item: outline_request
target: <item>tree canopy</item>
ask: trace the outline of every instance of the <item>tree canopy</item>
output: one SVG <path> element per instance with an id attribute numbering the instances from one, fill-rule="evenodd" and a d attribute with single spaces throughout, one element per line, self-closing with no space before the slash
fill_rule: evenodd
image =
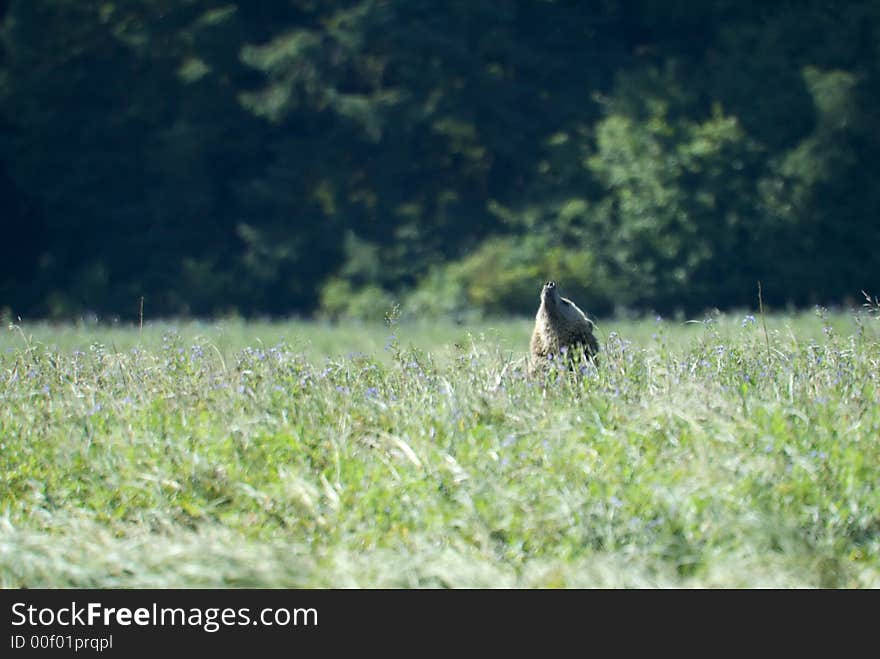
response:
<path id="1" fill-rule="evenodd" d="M 759 280 L 770 305 L 830 303 L 880 289 L 880 189 L 875 185 L 880 157 L 880 5 L 872 1 L 711 1 L 427 0 L 15 0 L 0 4 L 0 198 L 4 228 L 0 251 L 0 307 L 31 316 L 70 317 L 85 311 L 132 318 L 141 295 L 154 314 L 381 315 L 394 301 L 421 313 L 532 313 L 541 281 L 554 277 L 591 312 L 608 313 L 619 307 L 665 311 L 753 305 Z"/>

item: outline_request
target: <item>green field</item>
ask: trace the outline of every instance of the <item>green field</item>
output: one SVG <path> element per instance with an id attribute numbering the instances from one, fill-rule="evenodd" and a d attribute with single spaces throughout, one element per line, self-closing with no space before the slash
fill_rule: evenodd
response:
<path id="1" fill-rule="evenodd" d="M 143 327 L 11 325 L 0 334 L 0 587 L 880 587 L 880 320 L 868 310 L 857 313 L 781 315 L 754 319 L 744 313 L 685 320 L 604 321 L 600 325 L 601 361 L 575 378 L 565 372 L 534 382 L 523 375 L 531 322 L 334 326 L 298 322 L 149 324 Z"/>

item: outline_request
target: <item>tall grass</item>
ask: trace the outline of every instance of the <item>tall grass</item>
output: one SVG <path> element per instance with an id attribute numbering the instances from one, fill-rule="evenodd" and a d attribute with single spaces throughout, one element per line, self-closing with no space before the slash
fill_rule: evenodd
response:
<path id="1" fill-rule="evenodd" d="M 524 366 L 530 323 L 516 320 L 469 327 L 442 324 L 345 327 L 299 323 L 146 324 L 139 328 L 12 326 L 0 339 L 0 586 L 268 586 L 409 587 L 737 586 L 880 587 L 880 387 L 880 323 L 867 313 L 767 317 L 768 337 L 751 315 L 717 315 L 691 324 L 658 319 L 602 323 L 603 350 L 598 367 L 529 381 Z"/>

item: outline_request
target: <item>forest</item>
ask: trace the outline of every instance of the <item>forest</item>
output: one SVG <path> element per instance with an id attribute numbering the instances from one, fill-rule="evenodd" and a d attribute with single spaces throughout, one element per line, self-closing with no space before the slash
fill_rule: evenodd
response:
<path id="1" fill-rule="evenodd" d="M 758 281 L 766 304 L 777 308 L 856 303 L 880 290 L 880 4 L 874 1 L 496 0 L 13 0 L 0 3 L 0 311 L 28 318 L 75 319 L 85 314 L 136 322 L 141 299 L 149 317 L 261 317 L 380 318 L 396 303 L 405 314 L 460 318 L 534 313 L 541 282 L 553 278 L 591 314 L 698 312 L 708 308 L 756 308 Z"/>

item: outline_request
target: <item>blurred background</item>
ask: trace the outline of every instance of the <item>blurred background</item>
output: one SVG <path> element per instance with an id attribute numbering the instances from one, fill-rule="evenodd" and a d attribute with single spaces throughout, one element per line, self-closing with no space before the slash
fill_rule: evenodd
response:
<path id="1" fill-rule="evenodd" d="M 769 306 L 860 302 L 862 290 L 880 290 L 880 2 L 778 1 L 354 0 L 12 0 L 0 3 L 0 310 L 28 317 L 68 319 L 88 314 L 136 322 L 141 295 L 147 317 L 276 316 L 379 319 L 396 301 L 407 315 L 449 316 L 534 314 L 541 282 L 552 277 L 588 312 L 602 316 L 629 310 L 669 313 L 756 306 L 759 279 Z"/>

